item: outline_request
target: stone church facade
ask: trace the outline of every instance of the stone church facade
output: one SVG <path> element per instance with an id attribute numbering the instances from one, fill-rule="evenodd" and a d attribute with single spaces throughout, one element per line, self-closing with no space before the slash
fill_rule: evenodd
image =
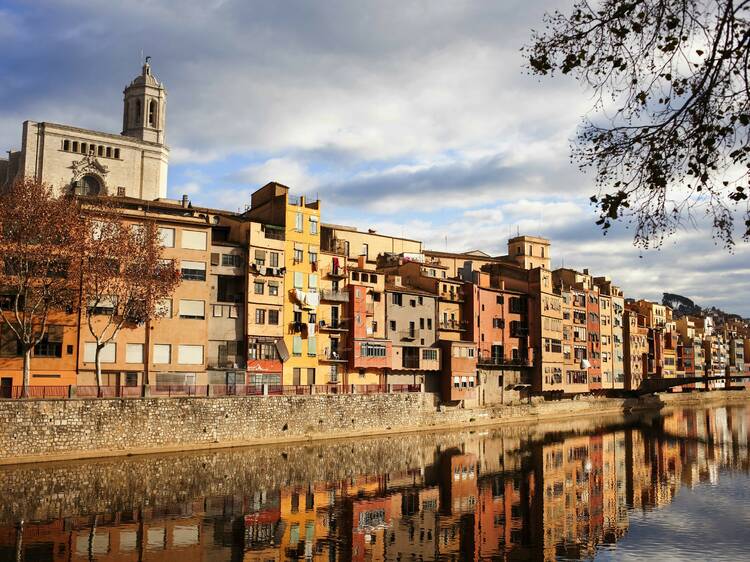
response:
<path id="1" fill-rule="evenodd" d="M 77 194 L 126 196 L 140 199 L 153 200 L 166 197 L 169 148 L 165 144 L 166 89 L 152 73 L 150 65 L 146 61 L 141 72 L 124 90 L 122 133 L 118 135 L 47 122 L 24 121 L 22 131 L 21 150 L 9 152 L 9 159 L 0 161 L 0 185 L 7 185 L 19 178 L 35 178 L 53 186 L 57 193 L 71 191 Z"/>

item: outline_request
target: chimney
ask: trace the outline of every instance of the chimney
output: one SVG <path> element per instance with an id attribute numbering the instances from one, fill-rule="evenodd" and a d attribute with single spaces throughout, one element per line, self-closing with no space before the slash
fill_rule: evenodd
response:
<path id="1" fill-rule="evenodd" d="M 187 194 L 184 194 L 182 195 L 181 204 L 183 208 L 187 208 L 189 205 L 189 199 Z"/>
<path id="2" fill-rule="evenodd" d="M 583 272 L 585 275 L 589 275 L 589 269 L 587 268 L 586 267 L 583 271 Z"/>
<path id="3" fill-rule="evenodd" d="M 359 256 L 358 257 L 358 268 L 363 269 L 365 269 L 366 256 L 365 255 L 361 255 Z"/>

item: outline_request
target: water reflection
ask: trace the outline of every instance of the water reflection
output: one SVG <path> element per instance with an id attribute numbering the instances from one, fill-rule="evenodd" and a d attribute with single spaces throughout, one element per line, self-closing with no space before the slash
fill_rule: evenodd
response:
<path id="1" fill-rule="evenodd" d="M 5 491 L 0 503 L 0 560 L 108 561 L 277 560 L 532 560 L 617 558 L 619 543 L 640 558 L 657 555 L 652 544 L 640 548 L 641 533 L 629 532 L 633 522 L 647 527 L 653 510 L 668 509 L 682 489 L 695 489 L 710 502 L 713 486 L 696 486 L 744 477 L 748 470 L 748 418 L 750 411 L 743 406 L 678 410 L 665 415 L 615 420 L 605 427 L 581 421 L 547 430 L 524 428 L 358 442 L 316 447 L 240 451 L 96 463 L 30 467 L 0 471 L 0 483 Z M 737 554 L 716 543 L 721 537 L 704 537 L 719 558 L 731 559 Z M 691 532 L 700 539 L 702 513 L 691 513 Z M 664 536 L 657 546 L 672 554 L 680 549 Z"/>

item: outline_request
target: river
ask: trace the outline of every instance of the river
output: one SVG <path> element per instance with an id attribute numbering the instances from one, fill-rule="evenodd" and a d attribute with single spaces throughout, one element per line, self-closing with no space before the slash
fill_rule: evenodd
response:
<path id="1" fill-rule="evenodd" d="M 749 560 L 746 532 L 750 529 L 750 488 L 748 480 L 750 407 L 735 405 L 699 408 L 675 408 L 658 413 L 569 420 L 477 430 L 399 435 L 292 446 L 277 446 L 0 467 L 0 561 L 149 561 L 392 560 Z"/>

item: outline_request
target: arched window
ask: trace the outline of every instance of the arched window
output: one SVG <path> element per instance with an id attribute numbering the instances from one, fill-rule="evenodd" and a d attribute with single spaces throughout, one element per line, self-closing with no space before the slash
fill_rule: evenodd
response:
<path id="1" fill-rule="evenodd" d="M 149 103 L 149 105 L 148 122 L 150 126 L 154 127 L 156 122 L 156 101 L 152 99 Z"/>
<path id="2" fill-rule="evenodd" d="M 95 176 L 87 175 L 73 183 L 73 192 L 77 195 L 98 195 L 101 190 L 101 183 Z"/>
<path id="3" fill-rule="evenodd" d="M 141 102 L 140 100 L 136 100 L 136 110 L 135 114 L 136 118 L 136 125 L 140 125 L 142 122 L 142 109 Z"/>

